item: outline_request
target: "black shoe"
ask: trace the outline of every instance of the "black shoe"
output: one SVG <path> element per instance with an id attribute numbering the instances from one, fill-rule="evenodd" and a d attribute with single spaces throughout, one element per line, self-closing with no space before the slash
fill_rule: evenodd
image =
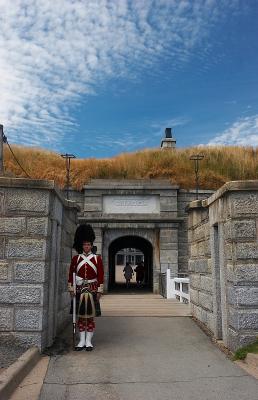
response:
<path id="1" fill-rule="evenodd" d="M 93 347 L 89 346 L 90 347 L 86 347 L 86 351 L 92 351 L 93 349 Z"/>
<path id="2" fill-rule="evenodd" d="M 85 347 L 86 346 L 82 347 L 77 347 L 77 345 L 74 349 L 74 351 L 82 351 Z"/>

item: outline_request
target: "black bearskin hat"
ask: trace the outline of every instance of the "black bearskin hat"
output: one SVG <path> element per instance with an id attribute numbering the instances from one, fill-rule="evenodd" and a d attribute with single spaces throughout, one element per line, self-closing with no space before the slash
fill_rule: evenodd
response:
<path id="1" fill-rule="evenodd" d="M 93 245 L 93 243 L 95 239 L 95 234 L 93 229 L 91 225 L 87 224 L 83 224 L 77 227 L 74 238 L 74 242 L 73 247 L 79 254 L 83 252 L 83 242 L 91 242 Z"/>

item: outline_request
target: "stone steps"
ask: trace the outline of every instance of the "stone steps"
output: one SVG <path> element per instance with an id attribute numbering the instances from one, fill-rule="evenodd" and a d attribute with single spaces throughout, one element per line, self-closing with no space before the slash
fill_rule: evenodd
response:
<path id="1" fill-rule="evenodd" d="M 173 317 L 181 317 L 190 316 L 190 308 L 188 304 L 184 304 L 172 299 L 164 299 L 161 295 L 145 294 L 141 295 L 135 294 L 109 294 L 102 297 L 101 302 L 102 316 L 115 316 L 119 317 L 130 316 L 138 316 Z"/>

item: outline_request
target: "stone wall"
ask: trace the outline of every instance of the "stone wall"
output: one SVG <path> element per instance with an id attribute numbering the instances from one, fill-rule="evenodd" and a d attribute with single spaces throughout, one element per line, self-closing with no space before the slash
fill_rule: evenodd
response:
<path id="1" fill-rule="evenodd" d="M 67 272 L 71 257 L 71 247 L 76 224 L 77 207 L 65 201 L 62 196 L 55 188 L 52 181 L 0 178 L 0 331 L 1 341 L 14 342 L 27 346 L 36 345 L 41 349 L 52 344 L 54 338 L 57 332 L 68 320 L 69 296 L 67 292 Z"/>
<path id="2" fill-rule="evenodd" d="M 188 272 L 190 276 L 190 289 L 191 309 L 192 315 L 203 323 L 213 332 L 214 331 L 213 320 L 213 292 L 211 262 L 210 231 L 208 209 L 202 207 L 202 200 L 191 202 L 191 210 L 189 213 L 188 225 L 189 223 L 188 236 L 189 255 L 188 268 Z"/>
<path id="3" fill-rule="evenodd" d="M 258 181 L 228 182 L 208 199 L 201 202 L 191 202 L 189 209 L 189 243 L 191 255 L 189 261 L 191 301 L 192 313 L 210 329 L 216 338 L 223 340 L 227 347 L 234 350 L 255 340 L 258 334 L 258 234 L 257 230 L 258 212 Z"/>
<path id="4" fill-rule="evenodd" d="M 182 222 L 179 227 L 178 232 L 178 244 L 179 242 L 178 251 L 178 269 L 180 273 L 188 273 L 188 256 L 189 258 L 188 249 L 188 215 L 186 209 L 190 202 L 194 201 L 196 198 L 196 190 L 188 190 L 180 189 L 178 192 L 178 216 L 183 218 Z M 215 192 L 211 190 L 199 190 L 198 194 L 198 198 L 202 200 L 208 198 Z"/>

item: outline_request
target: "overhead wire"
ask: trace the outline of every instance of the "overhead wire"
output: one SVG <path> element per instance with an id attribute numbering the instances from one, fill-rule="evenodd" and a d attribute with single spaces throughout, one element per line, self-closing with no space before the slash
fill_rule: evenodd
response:
<path id="1" fill-rule="evenodd" d="M 11 147 L 5 134 L 3 132 L 3 143 L 6 143 L 14 159 L 21 169 L 29 179 L 32 179 L 25 169 L 24 169 L 15 155 Z"/>

